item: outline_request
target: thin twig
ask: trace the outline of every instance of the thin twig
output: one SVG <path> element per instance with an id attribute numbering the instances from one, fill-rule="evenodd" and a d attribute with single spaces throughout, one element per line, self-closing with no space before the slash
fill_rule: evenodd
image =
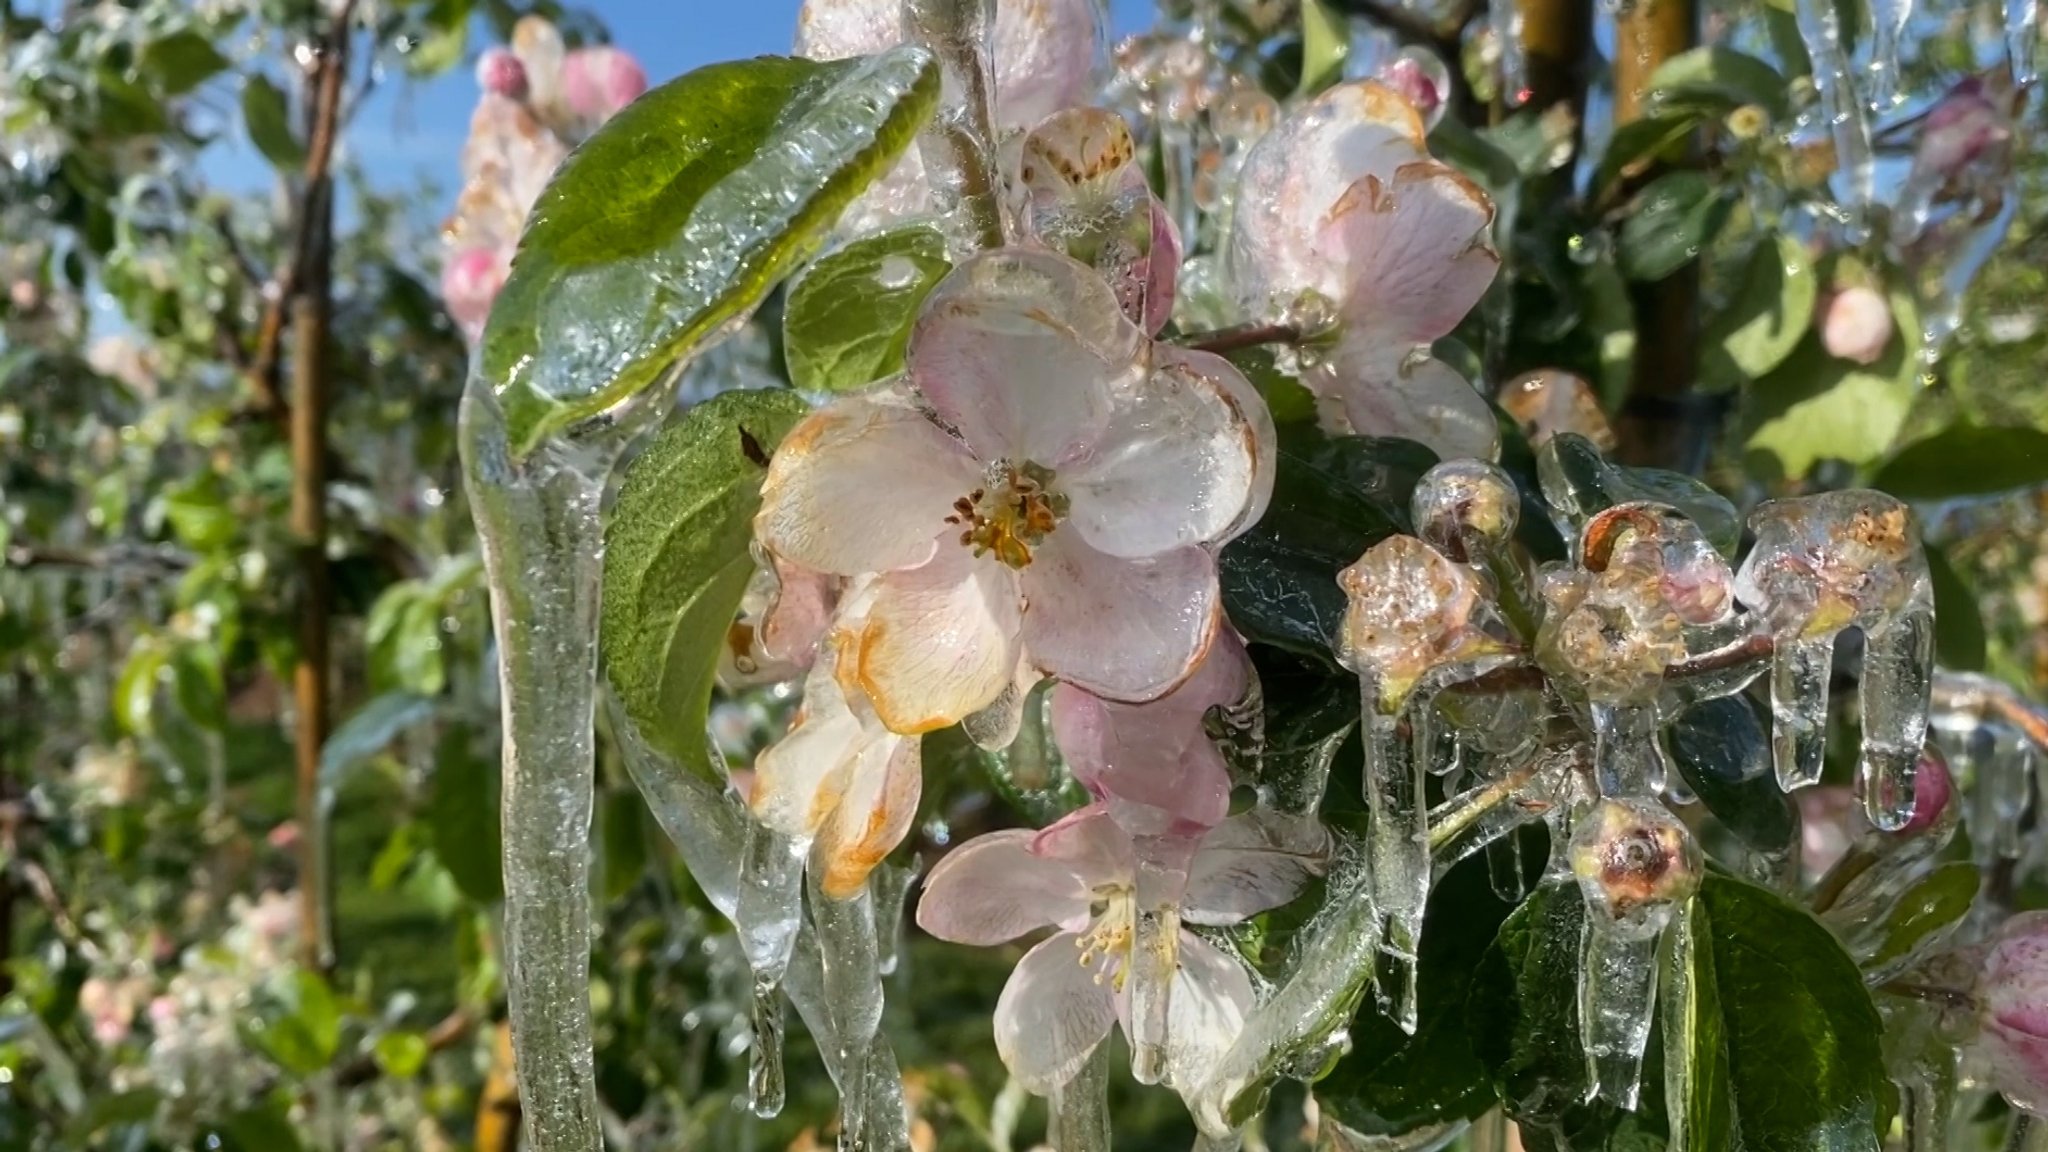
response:
<path id="1" fill-rule="evenodd" d="M 1738 641 L 1666 666 L 1664 681 L 1682 680 L 1738 667 L 1770 658 L 1775 649 L 1774 639 L 1767 634 L 1758 633 Z M 1494 694 L 1541 688 L 1547 683 L 1547 676 L 1539 666 L 1523 663 L 1509 666 L 1453 686 L 1450 691 L 1474 694 Z"/>
<path id="2" fill-rule="evenodd" d="M 457 1009 L 445 1017 L 425 1034 L 425 1043 L 429 1054 L 440 1053 L 453 1047 L 470 1036 L 476 1024 L 474 1016 L 464 1009 Z M 343 1089 L 359 1086 L 378 1078 L 382 1070 L 373 1053 L 363 1053 L 336 1071 L 336 1084 Z"/>
<path id="3" fill-rule="evenodd" d="M 1208 331 L 1186 334 L 1178 339 L 1179 345 L 1190 349 L 1218 354 L 1264 345 L 1299 343 L 1305 336 L 1297 326 L 1283 323 L 1253 323 Z"/>

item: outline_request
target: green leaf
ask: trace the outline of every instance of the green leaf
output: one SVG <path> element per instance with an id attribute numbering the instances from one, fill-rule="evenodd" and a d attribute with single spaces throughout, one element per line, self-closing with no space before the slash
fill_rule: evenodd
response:
<path id="1" fill-rule="evenodd" d="M 2048 432 L 2025 426 L 1984 426 L 1959 423 L 1903 447 L 1878 469 L 1870 485 L 1906 500 L 1930 500 L 1985 496 L 2048 484 Z"/>
<path id="2" fill-rule="evenodd" d="M 1737 696 L 1701 701 L 1686 710 L 1662 732 L 1667 748 L 1685 783 L 1723 826 L 1753 849 L 1764 852 L 1785 852 L 1799 832 L 1796 805 L 1775 783 L 1768 725 L 1749 698 Z"/>
<path id="3" fill-rule="evenodd" d="M 1986 629 L 1976 591 L 1957 570 L 1943 549 L 1928 545 L 1925 550 L 1929 566 L 1936 616 L 1936 656 L 1941 665 L 1956 671 L 1984 671 L 1987 662 L 1988 648 Z"/>
<path id="4" fill-rule="evenodd" d="M 174 97 L 188 93 L 227 68 L 230 63 L 215 47 L 209 38 L 196 30 L 185 29 L 146 43 L 140 55 L 139 67 L 159 92 Z"/>
<path id="5" fill-rule="evenodd" d="M 1692 49 L 1665 60 L 1652 74 L 1649 85 L 1651 107 L 1660 112 L 1676 106 L 1702 106 L 1717 114 L 1725 114 L 1745 105 L 1762 106 L 1775 121 L 1786 117 L 1788 84 L 1775 68 L 1765 61 L 1731 48 L 1717 45 Z"/>
<path id="6" fill-rule="evenodd" d="M 1577 1131 L 1609 1125 L 1606 1105 L 1586 1103 L 1589 1085 L 1580 1035 L 1576 989 L 1581 935 L 1585 916 L 1584 900 L 1575 884 L 1552 882 L 1538 887 L 1503 923 L 1476 972 L 1466 1002 L 1465 1021 L 1476 1054 L 1490 1073 L 1495 1093 L 1507 1114 L 1532 1131 Z"/>
<path id="7" fill-rule="evenodd" d="M 1494 894 L 1484 856 L 1473 856 L 1453 867 L 1431 890 L 1422 937 L 1417 1028 L 1411 1037 L 1367 1004 L 1351 1025 L 1352 1048 L 1315 1087 L 1316 1100 L 1348 1128 L 1369 1136 L 1407 1133 L 1426 1125 L 1476 1117 L 1494 1104 L 1487 1067 L 1476 1056 L 1464 1012 L 1468 989 L 1497 932 L 1512 908 Z"/>
<path id="8" fill-rule="evenodd" d="M 208 471 L 165 487 L 162 506 L 163 514 L 176 540 L 195 552 L 211 552 L 220 550 L 232 543 L 242 525 L 229 505 L 225 485 L 219 474 Z"/>
<path id="9" fill-rule="evenodd" d="M 338 789 L 342 780 L 353 768 L 379 754 L 402 732 L 430 718 L 434 710 L 433 700 L 406 693 L 390 693 L 373 698 L 329 735 L 321 751 L 319 773 L 323 788 Z"/>
<path id="10" fill-rule="evenodd" d="M 409 74 L 422 77 L 439 75 L 461 61 L 467 45 L 472 11 L 472 0 L 435 0 L 419 20 L 419 33 L 402 56 L 405 69 Z"/>
<path id="11" fill-rule="evenodd" d="M 134 735 L 147 735 L 153 731 L 153 714 L 155 697 L 170 658 L 169 648 L 153 638 L 146 637 L 133 645 L 116 681 L 111 702 L 114 719 L 124 731 Z"/>
<path id="12" fill-rule="evenodd" d="M 1301 95 L 1314 95 L 1342 78 L 1342 69 L 1351 49 L 1350 26 L 1345 15 L 1333 9 L 1328 0 L 1301 0 L 1302 43 L 1301 83 L 1298 90 Z"/>
<path id="13" fill-rule="evenodd" d="M 1885 919 L 1876 951 L 1864 963 L 1867 970 L 1885 969 L 1915 954 L 1937 934 L 1946 934 L 1968 914 L 1978 894 L 1982 878 L 1977 867 L 1969 861 L 1951 861 L 1935 867 L 1903 890 Z"/>
<path id="14" fill-rule="evenodd" d="M 246 1109 L 235 1114 L 220 1126 L 221 1147 L 227 1152 L 300 1152 L 303 1146 L 282 1105 L 271 1105 Z"/>
<path id="15" fill-rule="evenodd" d="M 1882 1056 L 1882 1025 L 1855 965 L 1819 921 L 1773 892 L 1724 875 L 1710 872 L 1700 889 L 1718 994 L 1726 1035 L 1729 1083 L 1736 1125 L 1734 1147 L 1766 1152 L 1818 1149 L 1828 1152 L 1877 1152 L 1881 1127 L 1889 1122 L 1889 1083 Z"/>
<path id="16" fill-rule="evenodd" d="M 1663 279 L 1694 260 L 1717 235 L 1732 210 L 1736 197 L 1734 189 L 1717 185 L 1705 174 L 1691 169 L 1666 173 L 1650 182 L 1638 196 L 1635 209 L 1625 220 L 1620 232 L 1617 256 L 1620 268 L 1629 278 L 1640 281 L 1654 281 Z"/>
<path id="17" fill-rule="evenodd" d="M 931 55 L 908 45 L 874 56 L 824 63 L 770 56 L 702 68 L 661 86 L 629 105 L 573 153 L 540 196 L 528 223 L 510 274 L 489 318 L 478 363 L 502 402 L 511 449 L 521 456 L 552 431 L 603 412 L 666 377 L 698 344 L 749 312 L 782 277 L 815 250 L 844 207 L 903 153 L 936 105 L 941 83 Z"/>
<path id="18" fill-rule="evenodd" d="M 365 641 L 369 651 L 369 676 L 372 689 L 379 692 L 404 692 L 425 696 L 439 695 L 446 683 L 441 624 L 444 615 L 440 598 L 422 581 L 406 580 L 388 586 L 373 604 L 365 625 Z"/>
<path id="19" fill-rule="evenodd" d="M 1666 470 L 1615 465 L 1605 460 L 1589 440 L 1574 433 L 1559 433 L 1537 448 L 1536 465 L 1544 496 L 1551 506 L 1576 528 L 1603 511 L 1622 503 L 1648 501 L 1673 507 L 1693 521 L 1712 545 L 1725 556 L 1732 556 L 1739 546 L 1742 527 L 1741 517 L 1731 502 L 1697 478 Z"/>
<path id="20" fill-rule="evenodd" d="M 426 814 L 433 853 L 464 895 L 480 904 L 491 905 L 503 898 L 499 793 L 499 766 L 494 758 L 476 754 L 469 731 L 456 726 L 443 735 L 438 747 Z"/>
<path id="21" fill-rule="evenodd" d="M 377 1065 L 387 1076 L 400 1080 L 410 1079 L 421 1070 L 430 1054 L 430 1049 L 426 1038 L 416 1031 L 400 1030 L 385 1033 L 377 1039 L 373 1051 Z"/>
<path id="22" fill-rule="evenodd" d="M 1622 125 L 1615 130 L 1597 164 L 1592 186 L 1595 202 L 1602 202 L 1615 193 L 1621 181 L 1639 174 L 1655 163 L 1678 158 L 1685 144 L 1707 118 L 1698 108 L 1680 108 L 1662 111 Z"/>
<path id="23" fill-rule="evenodd" d="M 1408 499 L 1420 477 L 1437 459 L 1425 446 L 1405 440 L 1371 437 L 1324 438 L 1310 427 L 1282 439 L 1273 498 L 1260 524 L 1225 548 L 1220 561 L 1221 586 L 1229 618 L 1248 639 L 1328 660 L 1347 602 L 1336 582 L 1337 572 L 1357 560 L 1371 544 L 1408 528 Z"/>
<path id="24" fill-rule="evenodd" d="M 310 1076 L 329 1066 L 338 1050 L 341 1016 L 339 1004 L 325 981 L 316 973 L 301 971 L 295 974 L 286 991 L 285 1011 L 245 1025 L 252 1040 L 287 1070 L 302 1076 Z"/>
<path id="25" fill-rule="evenodd" d="M 944 237 L 932 226 L 918 225 L 863 238 L 821 258 L 790 289 L 784 315 L 784 350 L 793 386 L 807 392 L 846 392 L 872 383 L 900 370 L 913 321 L 926 295 L 951 268 Z"/>
<path id="26" fill-rule="evenodd" d="M 1708 1152 L 1730 1148 L 1734 1121 L 1726 1030 L 1705 902 L 1694 899 L 1674 920 L 1670 952 L 1672 969 L 1659 993 L 1659 1025 L 1662 1029 L 1667 1072 L 1681 1059 L 1688 1072 L 1681 1099 L 1666 1098 L 1666 1109 L 1674 1145 L 1682 1139 L 1687 1152 Z"/>
<path id="27" fill-rule="evenodd" d="M 723 782 L 723 767 L 710 756 L 705 724 L 714 673 L 742 594 L 755 569 L 749 545 L 766 455 L 808 411 L 800 397 L 786 391 L 734 391 L 695 407 L 657 437 L 626 471 L 606 533 L 600 642 L 603 665 L 622 706 L 649 744 L 707 782 Z"/>
<path id="28" fill-rule="evenodd" d="M 1789 234 L 1778 234 L 1761 241 L 1752 254 L 1735 297 L 1709 320 L 1702 335 L 1706 353 L 1702 367 L 1702 386 L 1710 388 L 1735 388 L 1766 375 L 1791 355 L 1809 329 L 1818 293 L 1818 278 L 1804 243 Z"/>
<path id="29" fill-rule="evenodd" d="M 1787 479 L 1804 478 L 1819 461 L 1833 459 L 1860 466 L 1880 458 L 1891 449 L 1921 388 L 1921 366 L 1913 342 L 1896 334 L 1881 360 L 1866 366 L 1828 356 L 1816 335 L 1809 334 L 1780 366 L 1748 391 L 1744 414 L 1749 452 L 1775 462 L 1777 472 Z M 1889 297 L 1898 334 L 1919 332 L 1918 311 L 1908 294 L 1894 293 Z M 1752 461 L 1751 466 L 1770 470 L 1764 461 Z"/>
<path id="30" fill-rule="evenodd" d="M 297 170 L 306 163 L 305 149 L 291 127 L 287 100 L 284 92 L 264 74 L 253 74 L 244 82 L 241 101 L 245 126 L 251 143 L 278 170 Z"/>
<path id="31" fill-rule="evenodd" d="M 648 806 L 635 789 L 611 789 L 601 793 L 597 819 L 602 855 L 602 902 L 607 905 L 623 898 L 646 873 L 648 857 L 646 826 Z"/>

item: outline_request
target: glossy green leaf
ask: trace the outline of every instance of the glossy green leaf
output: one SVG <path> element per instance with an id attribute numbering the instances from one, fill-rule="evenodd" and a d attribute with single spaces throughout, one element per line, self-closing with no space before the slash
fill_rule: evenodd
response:
<path id="1" fill-rule="evenodd" d="M 1936 614 L 1936 656 L 1941 665 L 1954 671 L 1984 671 L 1988 657 L 1988 638 L 1978 596 L 1968 580 L 1959 573 L 1943 549 L 1929 545 L 1925 550 L 1928 562 Z"/>
<path id="2" fill-rule="evenodd" d="M 479 904 L 492 905 L 503 897 L 498 763 L 494 758 L 478 754 L 467 729 L 454 727 L 445 733 L 437 749 L 434 776 L 430 786 L 426 817 L 433 853 L 464 894 Z"/>
<path id="3" fill-rule="evenodd" d="M 530 217 L 509 277 L 489 318 L 478 363 L 503 405 L 511 449 L 522 455 L 550 432 L 605 411 L 662 379 L 700 343 L 751 310 L 780 279 L 815 250 L 844 207 L 903 153 L 938 103 L 938 68 L 928 53 L 906 45 L 876 56 L 825 63 L 774 57 L 709 66 L 662 85 L 629 105 L 573 153 L 542 193 Z"/>
<path id="4" fill-rule="evenodd" d="M 274 1104 L 249 1108 L 236 1113 L 220 1125 L 218 1146 L 226 1152 L 299 1152 L 303 1147 L 296 1130 L 287 1116 L 285 1105 Z"/>
<path id="5" fill-rule="evenodd" d="M 1343 67 L 1351 49 L 1350 25 L 1346 16 L 1327 0 L 1301 0 L 1302 61 L 1299 93 L 1310 96 L 1321 91 L 1342 78 Z"/>
<path id="6" fill-rule="evenodd" d="M 1370 437 L 1324 438 L 1311 427 L 1282 438 L 1274 494 L 1261 523 L 1226 547 L 1219 563 L 1224 604 L 1231 620 L 1249 640 L 1270 644 L 1328 660 L 1347 604 L 1335 578 L 1341 569 L 1356 561 L 1371 544 L 1408 527 L 1407 503 L 1417 480 L 1437 459 L 1426 447 L 1410 441 Z"/>
<path id="7" fill-rule="evenodd" d="M 305 148 L 291 127 L 287 100 L 284 91 L 266 76 L 259 73 L 250 75 L 244 82 L 241 100 L 245 128 L 252 144 L 276 168 L 282 171 L 300 169 L 306 162 Z"/>
<path id="8" fill-rule="evenodd" d="M 344 777 L 356 766 L 381 753 L 402 732 L 429 719 L 433 714 L 433 700 L 406 693 L 391 693 L 374 698 L 354 713 L 330 734 L 321 751 L 320 776 L 324 787 L 338 789 Z"/>
<path id="9" fill-rule="evenodd" d="M 1545 499 L 1575 529 L 1602 511 L 1624 502 L 1649 501 L 1673 507 L 1693 521 L 1711 544 L 1725 556 L 1732 556 L 1739 546 L 1742 527 L 1741 517 L 1732 503 L 1699 479 L 1663 469 L 1626 467 L 1609 463 L 1587 439 L 1574 433 L 1561 433 L 1545 441 L 1536 451 L 1536 466 Z"/>
<path id="10" fill-rule="evenodd" d="M 1752 466 L 1776 471 L 1789 480 L 1805 477 L 1820 460 L 1837 460 L 1860 466 L 1881 458 L 1892 449 L 1921 386 L 1921 364 L 1909 333 L 1920 331 L 1917 308 L 1908 294 L 1895 292 L 1889 297 L 1897 331 L 1881 359 L 1867 366 L 1829 356 L 1816 336 L 1809 335 L 1777 369 L 1748 390 L 1744 416 Z"/>
<path id="11" fill-rule="evenodd" d="M 446 685 L 442 622 L 444 612 L 439 599 L 423 581 L 402 581 L 388 586 L 373 605 L 365 623 L 365 639 L 369 652 L 369 677 L 373 691 L 401 692 L 424 696 L 438 695 Z"/>
<path id="12" fill-rule="evenodd" d="M 1635 281 L 1655 281 L 1665 278 L 1697 258 L 1723 227 L 1735 203 L 1735 190 L 1716 184 L 1707 174 L 1692 169 L 1669 172 L 1651 181 L 1637 197 L 1635 209 L 1621 225 L 1616 258 L 1623 273 Z"/>
<path id="13" fill-rule="evenodd" d="M 649 745 L 691 772 L 713 782 L 723 781 L 723 767 L 710 756 L 705 724 L 714 673 L 742 594 L 755 569 L 750 547 L 766 455 L 808 410 L 802 399 L 787 391 L 734 391 L 695 407 L 657 437 L 626 471 L 606 534 L 600 645 L 603 667 L 625 710 Z"/>
<path id="14" fill-rule="evenodd" d="M 1969 912 L 1983 881 L 1977 866 L 1967 861 L 1950 861 L 1936 867 L 1903 889 L 1884 921 L 1877 949 L 1865 962 L 1867 968 L 1879 969 L 1896 964 L 1931 943 L 1934 936 L 1948 934 Z"/>
<path id="15" fill-rule="evenodd" d="M 1428 1125 L 1475 1117 L 1494 1105 L 1487 1068 L 1475 1053 L 1463 1008 L 1471 982 L 1510 908 L 1493 893 L 1485 858 L 1474 856 L 1453 867 L 1431 890 L 1422 937 L 1417 1028 L 1411 1036 L 1376 1011 L 1369 1000 L 1351 1026 L 1352 1048 L 1314 1088 L 1318 1102 L 1348 1128 L 1368 1136 L 1401 1134 Z"/>
<path id="16" fill-rule="evenodd" d="M 157 90 L 168 96 L 179 96 L 187 93 L 228 68 L 229 62 L 214 46 L 209 38 L 196 30 L 186 29 L 148 42 L 140 52 L 139 67 Z"/>
<path id="17" fill-rule="evenodd" d="M 1870 486 L 1907 500 L 1932 500 L 1985 496 L 2048 484 L 2048 433 L 2036 428 L 2016 426 L 1987 426 L 1959 423 L 1903 447 L 1878 468 Z"/>
<path id="18" fill-rule="evenodd" d="M 415 1031 L 401 1030 L 386 1033 L 378 1038 L 372 1051 L 378 1066 L 386 1075 L 399 1080 L 407 1080 L 418 1074 L 431 1052 L 426 1037 Z"/>
<path id="19" fill-rule="evenodd" d="M 1730 1084 L 1726 1029 L 1705 901 L 1694 900 L 1674 920 L 1670 949 L 1671 967 L 1659 992 L 1659 1025 L 1663 1033 L 1666 1070 L 1685 1068 L 1682 1087 L 1667 1080 L 1666 1109 L 1673 1147 L 1688 1152 L 1715 1152 L 1732 1147 L 1733 1102 Z M 1673 1090 L 1681 1090 L 1683 1098 L 1675 1098 Z"/>
<path id="20" fill-rule="evenodd" d="M 1810 256 L 1802 240 L 1787 234 L 1777 234 L 1760 241 L 1750 259 L 1734 298 L 1709 320 L 1701 336 L 1705 354 L 1701 368 L 1702 385 L 1711 388 L 1736 388 L 1765 375 L 1790 356 L 1810 327 L 1820 285 Z"/>
<path id="21" fill-rule="evenodd" d="M 944 236 L 931 226 L 919 225 L 860 239 L 820 258 L 790 289 L 784 313 L 784 351 L 793 387 L 806 392 L 845 392 L 868 385 L 900 370 L 913 321 L 926 295 L 951 268 Z"/>
<path id="22" fill-rule="evenodd" d="M 1667 749 L 1686 784 L 1723 826 L 1754 850 L 1780 853 L 1789 848 L 1800 830 L 1794 801 L 1778 787 L 1773 769 L 1768 721 L 1749 698 L 1739 695 L 1695 703 L 1662 731 Z"/>
<path id="23" fill-rule="evenodd" d="M 1719 115 L 1749 104 L 1762 107 L 1777 121 L 1787 114 L 1788 84 L 1775 68 L 1761 59 L 1721 44 L 1684 51 L 1666 60 L 1653 72 L 1649 84 L 1651 107 L 1660 112 L 1676 106 L 1702 106 Z"/>
<path id="24" fill-rule="evenodd" d="M 648 858 L 646 827 L 648 806 L 637 791 L 628 789 L 613 789 L 602 792 L 597 813 L 598 835 L 602 853 L 602 902 L 607 905 L 622 899 L 646 874 Z"/>
<path id="25" fill-rule="evenodd" d="M 1619 126 L 1614 132 L 1596 166 L 1592 187 L 1596 201 L 1604 201 L 1616 192 L 1621 181 L 1636 175 L 1658 162 L 1676 159 L 1707 117 L 1699 108 L 1676 108 L 1658 112 Z"/>

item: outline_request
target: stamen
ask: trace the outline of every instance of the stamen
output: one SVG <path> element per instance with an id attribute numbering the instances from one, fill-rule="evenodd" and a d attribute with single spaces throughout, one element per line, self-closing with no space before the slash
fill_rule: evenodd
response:
<path id="1" fill-rule="evenodd" d="M 1032 562 L 1032 550 L 1055 530 L 1068 511 L 1068 500 L 1050 488 L 1055 473 L 1029 461 L 1017 466 L 1000 460 L 989 467 L 987 484 L 953 503 L 954 513 L 945 522 L 965 526 L 960 543 L 973 549 L 976 556 L 993 553 L 1000 562 L 1020 570 Z"/>

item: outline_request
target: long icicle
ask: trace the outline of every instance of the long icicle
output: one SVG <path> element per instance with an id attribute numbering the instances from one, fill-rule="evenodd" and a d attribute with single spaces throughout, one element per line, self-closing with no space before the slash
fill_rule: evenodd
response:
<path id="1" fill-rule="evenodd" d="M 1048 1140 L 1054 1152 L 1111 1152 L 1111 1122 L 1107 1101 L 1111 1045 L 1105 1042 L 1097 1046 L 1073 1077 L 1066 1083 L 1055 1088 L 1049 1102 L 1050 1112 Z"/>
<path id="2" fill-rule="evenodd" d="M 1914 776 L 1925 742 L 1934 664 L 1934 618 L 1931 610 L 1915 608 L 1865 636 L 1864 674 L 1859 695 L 1862 713 L 1862 752 L 1857 785 L 1869 821 L 1880 830 L 1893 831 L 1905 826 L 1914 816 Z"/>
<path id="3" fill-rule="evenodd" d="M 1406 1031 L 1413 1032 L 1416 1019 L 1416 961 L 1430 877 L 1427 819 L 1416 760 L 1417 750 L 1427 747 L 1433 703 L 1425 693 L 1412 695 L 1403 713 L 1390 715 L 1381 711 L 1378 677 L 1361 677 L 1365 733 L 1365 790 L 1370 812 L 1369 837 L 1373 900 L 1385 920 L 1380 948 L 1395 969 L 1395 981 L 1376 984 L 1380 1005 Z M 1402 718 L 1409 720 L 1410 733 L 1400 732 Z"/>
<path id="4" fill-rule="evenodd" d="M 1777 639 L 1771 672 L 1770 687 L 1773 718 L 1772 740 L 1779 787 L 1788 792 L 1819 783 L 1823 770 L 1832 663 L 1835 636 L 1831 633 L 1816 637 L 1781 636 Z"/>

